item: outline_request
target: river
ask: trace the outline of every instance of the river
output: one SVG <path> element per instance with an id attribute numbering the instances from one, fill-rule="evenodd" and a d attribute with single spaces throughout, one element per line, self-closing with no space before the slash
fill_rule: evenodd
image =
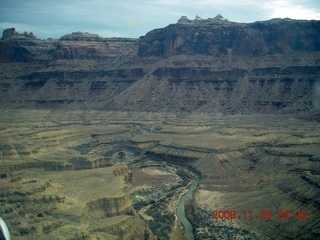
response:
<path id="1" fill-rule="evenodd" d="M 197 186 L 197 183 L 193 183 L 186 194 L 182 196 L 178 204 L 177 211 L 177 216 L 179 220 L 183 225 L 184 226 L 185 234 L 188 240 L 194 240 L 193 229 L 192 225 L 190 223 L 186 217 L 185 212 L 185 203 L 192 195 L 194 190 Z"/>

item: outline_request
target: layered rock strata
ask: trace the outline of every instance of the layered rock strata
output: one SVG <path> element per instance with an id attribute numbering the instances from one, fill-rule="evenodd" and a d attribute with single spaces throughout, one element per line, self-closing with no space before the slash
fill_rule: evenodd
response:
<path id="1" fill-rule="evenodd" d="M 39 238 L 46 239 L 58 236 L 68 239 L 153 239 L 154 235 L 172 237 L 178 232 L 182 236 L 179 223 L 174 216 L 176 200 L 194 175 L 201 176 L 199 187 L 189 205 L 188 216 L 194 227 L 196 238 L 217 238 L 221 239 L 245 237 L 254 239 L 283 238 L 297 238 L 314 239 L 319 238 L 319 131 L 319 114 L 315 111 L 319 105 L 319 21 L 299 21 L 287 19 L 276 19 L 248 24 L 229 22 L 220 15 L 213 19 L 202 20 L 199 16 L 194 21 L 183 18 L 176 24 L 151 31 L 139 39 L 102 38 L 94 34 L 74 33 L 55 39 L 40 40 L 30 33 L 19 34 L 13 29 L 6 30 L 0 42 L 0 102 L 1 110 L 0 133 L 0 211 L 15 239 Z M 212 221 L 213 209 L 236 211 L 239 217 L 231 221 Z M 281 209 L 290 211 L 291 219 L 280 219 L 277 214 Z M 273 219 L 260 219 L 261 210 L 271 210 Z M 254 212 L 252 219 L 244 219 L 243 210 Z M 295 211 L 305 210 L 304 220 Z M 304 115 L 291 115 L 302 112 L 310 112 Z M 240 116 L 231 114 L 251 114 Z"/>
<path id="2" fill-rule="evenodd" d="M 140 134 L 132 138 L 138 145 L 152 142 L 156 144 L 145 153 L 150 157 L 171 163 L 194 168 L 201 176 L 200 186 L 196 192 L 193 201 L 188 208 L 190 220 L 195 228 L 195 239 L 217 238 L 226 239 L 230 238 L 247 237 L 252 239 L 285 238 L 300 238 L 313 239 L 318 237 L 319 221 L 317 216 L 318 208 L 319 184 L 319 138 L 318 123 L 295 119 L 288 116 L 282 117 L 273 115 L 224 117 L 211 119 L 204 115 L 194 117 L 168 123 L 159 132 Z M 236 211 L 236 216 L 233 220 L 222 216 L 212 221 L 213 211 Z M 290 217 L 284 218 L 282 214 L 285 210 L 290 212 Z M 300 214 L 303 210 L 307 214 L 302 218 Z M 269 214 L 267 219 L 264 214 L 267 210 Z M 251 210 L 252 217 L 248 216 Z"/>
<path id="3" fill-rule="evenodd" d="M 117 157 L 118 150 L 112 146 L 117 139 L 125 139 L 132 130 L 124 126 L 105 124 L 103 118 L 93 114 L 89 120 L 77 112 L 57 112 L 52 114 L 46 110 L 19 111 L 8 110 L 1 112 L 0 170 L 0 215 L 6 221 L 13 239 L 50 239 L 58 237 L 65 239 L 141 239 L 149 229 L 132 208 L 129 193 L 132 180 L 132 173 L 124 161 L 127 157 Z M 153 239 L 153 235 L 151 232 L 147 234 Z"/>
<path id="4" fill-rule="evenodd" d="M 192 21 L 184 18 L 164 28 L 151 31 L 139 39 L 102 38 L 94 34 L 84 33 L 73 33 L 57 39 L 40 40 L 28 37 L 13 37 L 9 37 L 5 34 L 0 42 L 1 82 L 1 105 L 6 106 L 87 109 L 121 110 L 186 113 L 195 112 L 220 112 L 229 114 L 263 112 L 284 112 L 288 113 L 308 111 L 314 108 L 319 94 L 314 91 L 318 80 L 320 56 L 319 29 L 319 21 L 308 21 L 285 19 L 274 19 L 267 21 L 251 23 L 237 23 L 228 21 L 220 16 L 205 20 L 198 18 Z"/>
<path id="5" fill-rule="evenodd" d="M 164 236 L 175 238 L 173 232 L 179 233 L 180 226 L 175 216 L 175 208 L 179 198 L 192 178 L 200 175 L 199 186 L 188 206 L 188 215 L 194 227 L 196 238 L 235 238 L 240 236 L 254 239 L 283 238 L 297 238 L 314 239 L 319 237 L 318 199 L 319 191 L 319 122 L 310 115 L 298 118 L 294 115 L 257 115 L 213 116 L 206 114 L 195 114 L 182 119 L 170 114 L 93 111 L 65 110 L 54 111 L 21 109 L 1 111 L 1 120 L 0 203 L 1 215 L 16 239 L 59 236 L 67 238 L 90 239 L 108 238 L 140 239 L 147 235 L 151 240 L 156 235 L 160 238 Z M 112 161 L 105 168 L 89 168 L 76 162 L 80 159 L 98 159 L 103 157 Z M 232 220 L 222 219 L 212 220 L 212 212 L 214 210 L 236 210 L 238 218 Z M 277 214 L 281 210 L 288 210 L 292 216 L 288 219 L 280 219 Z M 260 219 L 261 210 L 271 210 L 272 219 Z M 305 220 L 295 214 L 297 210 L 306 210 Z M 243 210 L 247 210 L 247 220 L 243 215 Z M 249 217 L 250 209 L 253 216 Z"/>

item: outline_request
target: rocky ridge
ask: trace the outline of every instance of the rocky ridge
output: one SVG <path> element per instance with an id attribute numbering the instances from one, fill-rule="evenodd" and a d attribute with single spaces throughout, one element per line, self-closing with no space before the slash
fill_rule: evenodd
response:
<path id="1" fill-rule="evenodd" d="M 314 108 L 314 87 L 318 80 L 320 56 L 319 29 L 320 21 L 310 21 L 286 19 L 274 19 L 267 21 L 248 23 L 240 23 L 230 22 L 219 15 L 214 18 L 189 20 L 183 16 L 179 21 L 164 28 L 152 30 L 140 39 L 110 38 L 102 38 L 95 34 L 83 33 L 72 33 L 57 39 L 40 40 L 28 37 L 6 37 L 13 30 L 6 30 L 0 44 L 0 74 L 1 106 L 54 108 L 79 109 L 93 109 L 168 112 L 172 112 L 184 115 L 192 112 L 233 113 L 278 112 L 294 113 L 308 111 Z"/>
<path id="2" fill-rule="evenodd" d="M 32 39 L 36 40 L 37 39 L 36 36 L 34 36 L 32 32 L 28 33 L 29 32 L 25 32 L 22 34 L 18 34 L 20 33 L 16 32 L 15 28 L 8 28 L 3 31 L 3 36 L 2 34 L 1 40 L 10 40 L 14 39 L 18 40 L 25 39 Z"/>
<path id="3" fill-rule="evenodd" d="M 129 191 L 132 187 L 132 173 L 125 162 L 118 157 L 119 148 L 112 147 L 113 143 L 127 138 L 132 130 L 124 126 L 112 125 L 105 125 L 100 117 L 96 118 L 102 128 L 97 131 L 92 129 L 97 127 L 90 123 L 97 116 L 91 115 L 90 120 L 81 127 L 78 123 L 79 117 L 74 118 L 72 112 L 64 112 L 62 119 L 60 114 L 49 117 L 48 110 L 41 111 L 35 110 L 29 115 L 27 110 L 18 111 L 19 120 L 12 125 L 10 123 L 17 116 L 10 110 L 2 112 L 0 128 L 4 135 L 0 142 L 0 215 L 7 222 L 11 235 L 16 239 L 53 239 L 58 237 L 65 239 L 142 239 L 143 234 L 148 234 L 150 239 L 155 239 L 146 225 L 140 218 L 132 207 Z"/>
<path id="4" fill-rule="evenodd" d="M 319 106 L 319 21 L 299 21 L 288 19 L 276 19 L 248 24 L 231 22 L 218 15 L 215 19 L 180 19 L 178 23 L 154 30 L 139 39 L 102 38 L 94 34 L 76 32 L 57 39 L 41 40 L 16 33 L 11 29 L 0 42 L 0 105 L 2 109 L 0 125 L 0 211 L 16 239 L 63 237 L 67 239 L 175 239 L 176 234 L 183 238 L 179 221 L 175 217 L 176 204 L 192 178 L 198 174 L 201 178 L 193 199 L 188 204 L 188 216 L 193 225 L 197 239 L 217 238 L 222 239 L 245 237 L 255 239 L 297 238 L 314 239 L 319 237 L 319 125 L 319 113 L 297 114 L 303 112 L 309 112 Z M 240 218 L 224 221 L 212 221 L 212 209 L 225 210 L 234 208 Z M 259 221 L 259 212 L 265 209 L 272 211 L 273 219 Z M 278 211 L 287 209 L 293 214 L 288 221 L 277 218 Z M 308 218 L 303 221 L 294 215 L 296 210 L 306 210 Z M 242 212 L 252 209 L 257 219 L 244 219 Z"/>

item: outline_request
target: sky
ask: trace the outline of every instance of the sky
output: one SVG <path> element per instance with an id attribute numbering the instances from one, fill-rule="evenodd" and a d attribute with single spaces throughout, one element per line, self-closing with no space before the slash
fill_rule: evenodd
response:
<path id="1" fill-rule="evenodd" d="M 251 23 L 251 22 L 268 20 L 274 18 L 310 19 L 320 20 L 320 0 L 239 0 L 235 1 L 219 0 L 199 0 L 195 1 L 187 0 L 73 0 L 0 0 L 0 30 L 2 34 L 4 29 L 13 27 L 20 33 L 26 32 L 31 32 L 40 39 L 52 38 L 58 38 L 64 35 L 80 31 L 98 34 L 102 37 L 124 37 L 137 38 L 156 28 L 162 28 L 179 20 L 181 16 L 185 16 L 189 19 L 193 20 L 197 15 L 205 19 L 214 17 L 219 14 L 230 21 Z"/>

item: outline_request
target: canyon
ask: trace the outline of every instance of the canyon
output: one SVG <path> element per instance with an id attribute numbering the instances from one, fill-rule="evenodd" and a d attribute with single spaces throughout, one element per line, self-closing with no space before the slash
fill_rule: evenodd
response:
<path id="1" fill-rule="evenodd" d="M 94 34 L 76 32 L 57 39 L 40 40 L 30 36 L 16 33 L 14 29 L 7 29 L 0 40 L 1 106 L 83 109 L 166 112 L 170 112 L 182 115 L 195 112 L 206 112 L 230 114 L 271 113 L 297 113 L 307 111 L 320 104 L 314 104 L 313 90 L 319 79 L 319 21 L 311 21 L 284 19 L 277 19 L 247 24 L 230 22 L 219 16 L 208 20 L 186 20 L 182 18 L 176 24 L 172 24 L 164 28 L 151 31 L 139 39 L 102 38 Z"/>
<path id="2" fill-rule="evenodd" d="M 1 121 L 0 212 L 15 239 L 44 239 L 57 237 L 66 239 L 184 239 L 180 223 L 175 215 L 179 199 L 199 175 L 198 185 L 191 198 L 186 204 L 186 214 L 193 227 L 195 239 L 234 238 L 268 239 L 293 238 L 315 239 L 319 236 L 319 179 L 320 140 L 319 123 L 309 115 L 298 118 L 294 115 L 255 114 L 251 115 L 213 116 L 206 114 L 196 114 L 181 118 L 173 114 L 141 112 L 117 112 L 107 111 L 7 109 L 1 112 Z M 213 210 L 224 211 L 236 211 L 237 219 L 213 219 Z M 292 214 L 289 219 L 279 218 L 278 213 L 287 210 Z M 264 217 L 262 210 L 272 211 L 270 220 Z M 296 210 L 307 211 L 303 220 Z M 243 211 L 248 211 L 246 219 Z M 249 217 L 250 209 L 253 216 Z"/>
<path id="3" fill-rule="evenodd" d="M 176 214 L 179 200 L 196 181 L 198 185 L 185 205 L 186 216 L 192 225 L 194 239 L 317 239 L 320 233 L 320 165 L 320 116 L 319 112 L 320 102 L 320 21 L 279 19 L 250 23 L 232 23 L 219 15 L 214 18 L 189 20 L 185 17 L 166 27 L 153 30 L 138 39 L 124 38 L 103 38 L 95 34 L 76 32 L 54 39 L 39 40 L 33 33 L 18 34 L 14 28 L 5 30 L 0 41 L 0 142 L 0 217 L 5 220 L 14 239 L 186 239 L 183 228 Z M 214 219 L 214 210 L 237 213 L 233 219 L 226 215 Z M 291 213 L 289 217 L 282 212 L 286 210 Z"/>

